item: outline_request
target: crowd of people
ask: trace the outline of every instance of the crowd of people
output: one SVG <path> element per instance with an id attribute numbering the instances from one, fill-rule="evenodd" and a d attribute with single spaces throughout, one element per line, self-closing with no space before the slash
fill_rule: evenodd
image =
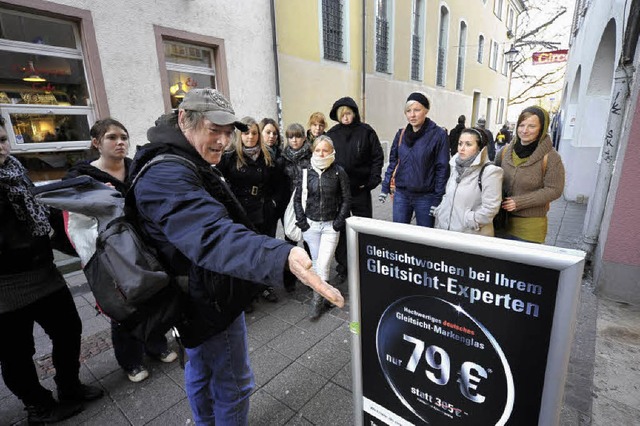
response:
<path id="1" fill-rule="evenodd" d="M 548 204 L 561 196 L 564 184 L 564 167 L 548 136 L 549 114 L 541 107 L 528 107 L 519 115 L 513 135 L 506 124 L 494 138 L 482 120 L 468 128 L 463 114 L 449 133 L 429 118 L 431 102 L 423 91 L 409 94 L 403 109 L 408 124 L 397 131 L 390 148 L 388 167 L 383 174 L 384 153 L 375 129 L 361 119 L 356 101 L 348 96 L 338 99 L 330 109 L 331 129 L 322 111 L 312 113 L 306 126 L 291 122 L 282 135 L 276 119 L 237 118 L 229 101 L 214 89 L 192 89 L 175 112 L 162 116 L 147 134 L 150 143 L 139 148 L 133 161 L 128 158 L 129 136 L 125 126 L 112 118 L 97 121 L 90 131 L 97 158 L 74 165 L 65 177 L 88 175 L 124 195 L 139 170 L 156 155 L 173 154 L 195 163 L 197 172 L 177 162 L 155 163 L 139 180 L 131 195 L 143 232 L 165 262 L 189 277 L 184 320 L 177 325 L 188 359 L 185 369 L 186 389 L 196 424 L 246 424 L 249 397 L 254 385 L 249 359 L 244 313 L 251 311 L 256 296 L 277 304 L 277 286 L 292 292 L 301 283 L 313 289 L 309 318 L 316 320 L 333 305 L 323 297 L 335 290 L 328 286 L 334 257 L 339 285 L 348 273 L 345 231 L 348 216 L 373 217 L 372 193 L 381 183 L 379 202 L 393 201 L 393 221 L 454 231 L 495 237 L 494 218 L 502 208 L 508 220 L 498 236 L 542 244 L 546 236 Z M 3 121 L 0 127 L 0 252 L 4 258 L 0 267 L 0 328 L 9 333 L 13 345 L 0 345 L 0 361 L 5 384 L 26 406 L 30 421 L 55 422 L 79 412 L 83 402 L 101 397 L 101 389 L 81 384 L 78 378 L 81 324 L 67 286 L 54 265 L 50 241 L 49 210 L 36 201 L 28 189 L 32 186 L 22 165 L 11 154 Z M 177 359 L 163 334 L 140 343 L 116 322 L 112 322 L 112 338 L 117 361 L 132 382 L 144 380 L 149 374 L 143 363 L 144 354 L 167 363 Z M 58 399 L 40 385 L 32 359 L 34 353 L 33 322 L 39 323 L 52 340 Z M 93 252 L 98 231 L 92 219 L 69 213 L 67 231 L 85 265 Z M 294 240 L 274 238 L 290 199 L 295 209 L 295 224 L 302 232 L 303 249 Z M 233 288 L 253 288 L 251 298 Z"/>

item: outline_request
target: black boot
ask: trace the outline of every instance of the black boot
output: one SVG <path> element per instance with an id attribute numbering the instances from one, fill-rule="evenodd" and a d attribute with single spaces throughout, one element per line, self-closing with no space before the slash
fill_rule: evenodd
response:
<path id="1" fill-rule="evenodd" d="M 310 315 L 310 321 L 314 321 L 318 320 L 323 313 L 325 307 L 322 296 L 319 294 L 314 292 L 313 297 L 311 302 Z"/>
<path id="2" fill-rule="evenodd" d="M 100 387 L 82 384 L 80 384 L 72 389 L 58 390 L 58 397 L 59 401 L 64 402 L 75 402 L 92 401 L 100 398 L 104 395 L 104 391 Z"/>
<path id="3" fill-rule="evenodd" d="M 32 426 L 58 422 L 69 418 L 82 411 L 83 407 L 81 402 L 65 402 L 59 403 L 52 399 L 49 402 L 35 405 L 29 405 L 24 408 L 28 414 L 28 425 Z"/>

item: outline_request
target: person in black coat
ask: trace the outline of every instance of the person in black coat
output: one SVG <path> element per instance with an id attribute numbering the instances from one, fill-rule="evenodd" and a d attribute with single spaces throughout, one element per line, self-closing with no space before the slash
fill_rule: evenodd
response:
<path id="1" fill-rule="evenodd" d="M 361 121 L 357 104 L 351 97 L 344 97 L 335 101 L 329 115 L 331 119 L 338 122 L 327 132 L 327 136 L 332 140 L 335 148 L 336 157 L 335 162 L 344 169 L 349 178 L 351 197 L 351 213 L 355 216 L 372 218 L 372 208 L 371 193 L 380 183 L 384 157 L 383 151 L 378 137 L 374 129 Z M 347 276 L 346 234 L 341 232 L 340 241 L 336 250 L 337 272 L 343 278 Z"/>
<path id="2" fill-rule="evenodd" d="M 493 143 L 494 139 L 493 133 L 488 129 L 486 127 L 486 119 L 481 117 L 477 120 L 476 129 L 484 133 L 486 140 L 490 142 L 487 145 L 487 149 L 490 162 L 495 159 L 495 155 L 496 151 Z"/>
<path id="3" fill-rule="evenodd" d="M 49 209 L 38 202 L 30 191 L 33 185 L 21 163 L 11 155 L 4 119 L 0 116 L 0 329 L 2 333 L 2 342 L 0 346 L 0 366 L 5 386 L 22 401 L 27 412 L 29 424 L 40 424 L 60 421 L 70 417 L 82 410 L 83 402 L 99 398 L 104 394 L 100 387 L 83 385 L 79 380 L 82 324 L 71 293 L 64 279 L 54 264 L 50 238 L 51 225 L 49 219 Z M 51 391 L 40 384 L 33 358 L 35 351 L 33 332 L 34 323 L 38 323 L 52 341 L 52 359 L 55 370 L 54 380 L 58 390 L 58 402 L 53 397 Z"/>
<path id="4" fill-rule="evenodd" d="M 459 115 L 457 125 L 450 131 L 448 136 L 450 152 L 450 156 L 453 157 L 458 151 L 458 142 L 461 132 L 465 129 L 466 125 L 465 126 L 466 119 L 465 115 Z"/>
<path id="5" fill-rule="evenodd" d="M 249 127 L 246 132 L 236 131 L 235 149 L 226 153 L 217 167 L 228 182 L 231 189 L 246 212 L 251 223 L 260 234 L 272 236 L 270 232 L 272 225 L 270 221 L 276 215 L 274 197 L 278 186 L 276 183 L 278 171 L 270 151 L 264 142 L 257 122 L 252 117 L 245 117 L 239 121 Z M 273 303 L 277 302 L 278 298 L 273 287 L 260 284 L 262 297 Z M 254 309 L 249 305 L 246 311 L 250 312 Z"/>

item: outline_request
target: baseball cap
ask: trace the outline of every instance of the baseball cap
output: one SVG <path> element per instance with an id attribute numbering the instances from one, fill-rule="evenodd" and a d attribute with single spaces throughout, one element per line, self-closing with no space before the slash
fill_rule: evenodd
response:
<path id="1" fill-rule="evenodd" d="M 195 88 L 188 91 L 178 109 L 203 112 L 206 118 L 216 125 L 226 125 L 233 124 L 239 130 L 243 132 L 248 131 L 248 126 L 238 120 L 230 103 L 219 91 L 211 88 Z"/>

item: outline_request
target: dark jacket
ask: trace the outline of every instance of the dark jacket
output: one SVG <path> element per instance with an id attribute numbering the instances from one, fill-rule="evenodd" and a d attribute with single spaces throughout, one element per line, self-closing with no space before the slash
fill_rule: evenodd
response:
<path id="1" fill-rule="evenodd" d="M 492 132 L 486 128 L 476 127 L 477 130 L 481 131 L 485 134 L 486 138 L 486 145 L 488 149 L 488 156 L 490 161 L 494 161 L 496 152 L 495 150 L 494 139 Z"/>
<path id="2" fill-rule="evenodd" d="M 294 202 L 297 224 L 304 232 L 310 228 L 306 218 L 316 221 L 333 221 L 333 228 L 337 231 L 344 229 L 346 219 L 349 215 L 351 200 L 348 175 L 339 165 L 333 164 L 320 174 L 314 169 L 309 167 L 307 175 L 307 198 L 305 209 L 302 208 L 302 179 L 297 180 Z"/>
<path id="3" fill-rule="evenodd" d="M 403 142 L 399 146 L 399 139 L 402 129 L 398 130 L 391 147 L 389 163 L 382 186 L 381 192 L 386 194 L 390 193 L 390 180 L 397 163 L 400 161 L 395 177 L 396 189 L 416 193 L 436 195 L 440 200 L 444 194 L 449 174 L 449 153 L 447 137 L 445 131 L 433 121 L 427 118 L 426 127 L 423 134 L 412 144 L 407 143 L 406 130 Z"/>
<path id="4" fill-rule="evenodd" d="M 283 150 L 282 157 L 282 165 L 283 171 L 286 181 L 287 187 L 289 191 L 289 199 L 295 188 L 297 180 L 301 178 L 301 170 L 311 168 L 310 161 L 312 156 L 311 147 L 307 142 L 300 149 L 301 151 L 295 152 L 288 147 Z"/>
<path id="5" fill-rule="evenodd" d="M 77 177 L 83 175 L 89 176 L 100 182 L 112 184 L 117 191 L 124 195 L 125 195 L 130 185 L 129 177 L 132 160 L 129 158 L 124 158 L 125 168 L 125 181 L 123 182 L 108 173 L 103 171 L 92 165 L 90 160 L 83 160 L 77 163 L 69 169 L 66 175 L 62 178 L 63 180 Z"/>
<path id="6" fill-rule="evenodd" d="M 378 186 L 381 181 L 381 175 L 384 158 L 383 150 L 377 135 L 373 128 L 367 124 L 361 122 L 357 105 L 351 97 L 344 97 L 335 102 L 330 113 L 330 117 L 337 122 L 337 111 L 340 106 L 349 106 L 354 112 L 355 116 L 353 121 L 350 125 L 336 124 L 326 134 L 332 139 L 336 154 L 336 164 L 341 166 L 346 172 L 350 181 L 351 192 L 370 191 Z"/>
<path id="7" fill-rule="evenodd" d="M 153 246 L 158 248 L 160 259 L 176 273 L 187 273 L 189 278 L 184 319 L 178 326 L 185 347 L 194 347 L 226 328 L 243 310 L 244 294 L 237 294 L 245 280 L 281 286 L 285 278 L 293 280 L 293 276 L 285 272 L 291 246 L 286 242 L 257 234 L 249 229 L 251 225 L 248 218 L 216 168 L 209 165 L 187 141 L 181 131 L 169 126 L 159 126 L 148 130 L 148 138 L 152 143 L 140 148 L 134 160 L 131 173 L 135 174 L 147 161 L 161 153 L 171 153 L 189 159 L 198 166 L 198 173 L 179 163 L 165 162 L 154 165 L 141 177 L 134 191 L 135 205 L 142 229 Z"/>
<path id="8" fill-rule="evenodd" d="M 13 207 L 9 201 L 6 192 L 0 192 L 0 275 L 11 275 L 40 269 L 53 266 L 53 256 L 49 236 L 33 236 L 25 221 L 18 219 Z"/>
<path id="9" fill-rule="evenodd" d="M 229 184 L 230 188 L 246 211 L 253 225 L 259 227 L 263 225 L 267 218 L 272 216 L 275 209 L 275 198 L 277 186 L 276 177 L 277 171 L 274 162 L 271 166 L 267 166 L 264 156 L 261 152 L 256 161 L 246 156 L 244 158 L 246 164 L 239 169 L 237 165 L 237 153 L 235 150 L 224 154 L 221 162 L 217 166 Z"/>
<path id="10" fill-rule="evenodd" d="M 451 131 L 448 136 L 449 142 L 450 152 L 451 158 L 456 154 L 458 150 L 458 146 L 459 138 L 462 132 L 466 125 L 458 123 Z"/>

